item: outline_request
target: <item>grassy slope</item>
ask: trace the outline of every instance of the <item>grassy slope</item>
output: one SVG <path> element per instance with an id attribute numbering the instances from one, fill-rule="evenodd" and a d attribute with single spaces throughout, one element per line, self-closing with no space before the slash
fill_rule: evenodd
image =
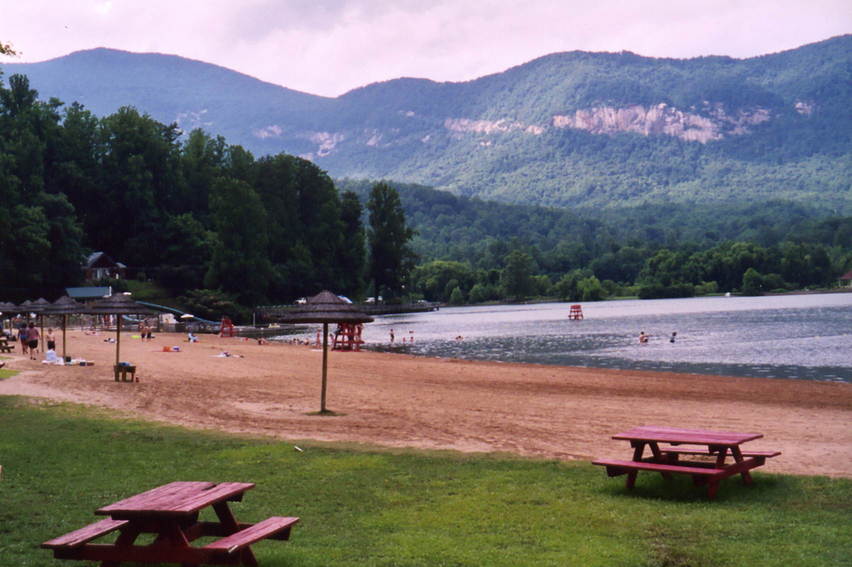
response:
<path id="1" fill-rule="evenodd" d="M 607 479 L 603 471 L 586 463 L 570 464 L 509 458 L 344 449 L 306 443 L 296 452 L 292 444 L 194 432 L 120 420 L 71 406 L 33 403 L 19 398 L 0 397 L 0 460 L 6 472 L 0 487 L 0 554 L 4 564 L 20 566 L 61 565 L 39 543 L 98 519 L 91 513 L 99 506 L 172 480 L 252 481 L 258 484 L 234 510 L 239 520 L 256 521 L 271 515 L 295 515 L 302 518 L 290 542 L 263 541 L 254 548 L 263 567 L 339 565 L 394 566 L 438 565 L 455 566 L 579 565 L 586 566 L 828 566 L 845 564 L 852 549 L 849 521 L 852 504 L 852 481 L 756 474 L 756 484 L 748 489 L 731 480 L 723 484 L 718 501 L 711 503 L 684 478 L 667 485 L 656 476 L 641 476 L 634 494 L 625 493 L 621 479 Z"/>

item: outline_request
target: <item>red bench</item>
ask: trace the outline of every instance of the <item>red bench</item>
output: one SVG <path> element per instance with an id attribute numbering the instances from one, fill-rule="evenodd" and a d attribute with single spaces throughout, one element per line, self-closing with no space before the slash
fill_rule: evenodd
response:
<path id="1" fill-rule="evenodd" d="M 43 543 L 40 547 L 50 549 L 71 549 L 79 547 L 88 542 L 115 531 L 128 524 L 128 520 L 116 520 L 107 518 Z"/>
<path id="2" fill-rule="evenodd" d="M 712 452 L 706 449 L 674 448 L 676 447 L 666 447 L 661 449 L 661 453 L 677 455 L 683 454 L 701 456 L 716 456 L 717 452 Z M 769 458 L 781 455 L 780 451 L 750 451 L 741 451 L 741 455 L 744 457 L 758 457 Z"/>
<path id="3" fill-rule="evenodd" d="M 264 538 L 284 540 L 289 539 L 292 526 L 299 522 L 299 518 L 293 517 L 270 517 L 265 520 L 244 528 L 237 532 L 206 545 L 201 549 L 216 551 L 222 551 L 231 555 Z"/>
<path id="4" fill-rule="evenodd" d="M 708 477 L 723 476 L 725 471 L 720 469 L 716 469 L 709 467 L 705 467 L 668 464 L 645 461 L 638 461 L 607 459 L 594 460 L 593 465 L 600 465 L 605 466 L 610 477 L 628 473 L 632 470 L 636 471 L 641 470 L 654 471 L 664 473 L 676 473 Z"/>

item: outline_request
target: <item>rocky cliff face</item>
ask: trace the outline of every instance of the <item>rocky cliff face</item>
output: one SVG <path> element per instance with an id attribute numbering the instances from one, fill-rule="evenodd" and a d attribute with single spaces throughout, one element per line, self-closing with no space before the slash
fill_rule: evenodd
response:
<path id="1" fill-rule="evenodd" d="M 464 118 L 449 118 L 444 121 L 444 128 L 455 134 L 471 133 L 476 134 L 506 133 L 516 131 L 536 135 L 542 134 L 547 127 L 578 129 L 601 135 L 629 132 L 646 136 L 663 135 L 676 137 L 684 140 L 705 143 L 728 136 L 749 134 L 749 127 L 768 121 L 773 117 L 770 110 L 763 108 L 739 109 L 733 112 L 727 111 L 721 103 L 705 102 L 700 112 L 695 109 L 684 111 L 663 103 L 652 106 L 632 105 L 623 107 L 601 106 L 576 110 L 573 114 L 554 115 L 550 123 L 545 125 L 527 124 L 507 119 L 493 121 Z M 803 114 L 809 114 L 812 109 L 802 103 L 797 103 L 796 110 Z"/>
<path id="2" fill-rule="evenodd" d="M 705 102 L 703 112 L 686 112 L 662 103 L 649 107 L 634 105 L 618 108 L 607 106 L 576 110 L 572 115 L 557 115 L 553 117 L 552 125 L 557 128 L 572 128 L 585 130 L 595 134 L 611 134 L 619 132 L 634 132 L 645 136 L 658 135 L 673 136 L 684 140 L 705 143 L 732 135 L 742 135 L 749 132 L 749 127 L 770 120 L 772 115 L 766 108 L 740 109 L 734 112 L 728 112 L 722 104 Z"/>
<path id="3" fill-rule="evenodd" d="M 747 109 L 727 110 L 723 104 L 705 101 L 702 108 L 686 111 L 661 103 L 652 106 L 632 105 L 617 107 L 604 105 L 580 109 L 570 114 L 553 115 L 549 124 L 532 124 L 510 119 L 489 120 L 461 117 L 447 117 L 437 128 L 456 140 L 471 135 L 483 137 L 510 134 L 541 136 L 548 128 L 584 130 L 597 135 L 608 135 L 625 132 L 649 136 L 671 136 L 687 141 L 703 144 L 728 137 L 748 134 L 751 127 L 771 120 L 773 116 L 769 109 L 757 107 Z M 316 145 L 315 151 L 302 155 L 309 159 L 327 156 L 335 152 L 344 140 L 373 147 L 385 147 L 393 144 L 400 135 L 399 129 L 368 129 L 356 132 L 310 132 L 303 135 Z M 809 115 L 813 112 L 813 104 L 797 102 L 794 109 L 800 114 Z M 256 137 L 269 137 L 272 126 L 255 133 Z M 430 143 L 433 132 L 420 137 L 421 143 Z M 479 143 L 483 146 L 490 146 L 492 142 L 486 139 Z"/>
<path id="4" fill-rule="evenodd" d="M 604 105 L 579 109 L 570 114 L 554 114 L 548 124 L 532 124 L 510 119 L 488 120 L 463 117 L 447 117 L 437 128 L 456 140 L 468 135 L 485 136 L 515 133 L 536 136 L 542 135 L 548 128 L 584 130 L 597 135 L 608 135 L 625 132 L 649 136 L 671 136 L 687 141 L 705 144 L 728 137 L 748 134 L 753 126 L 769 121 L 773 118 L 772 110 L 760 107 L 730 110 L 722 104 L 705 101 L 701 109 L 692 108 L 687 111 L 662 103 L 652 106 L 632 105 L 617 107 Z M 356 132 L 307 132 L 302 135 L 317 145 L 314 151 L 302 155 L 309 159 L 328 156 L 337 150 L 340 143 L 345 140 L 373 147 L 392 146 L 401 132 L 397 129 L 368 129 Z M 814 110 L 813 103 L 797 101 L 793 108 L 800 114 L 810 116 Z M 281 134 L 281 127 L 271 126 L 255 132 L 255 136 L 263 138 Z M 421 142 L 428 143 L 432 138 L 433 132 L 420 137 Z M 480 145 L 491 146 L 486 140 Z"/>

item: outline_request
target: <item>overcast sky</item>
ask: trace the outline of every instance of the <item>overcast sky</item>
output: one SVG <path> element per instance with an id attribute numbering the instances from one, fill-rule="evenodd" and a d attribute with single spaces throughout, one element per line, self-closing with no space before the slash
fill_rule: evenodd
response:
<path id="1" fill-rule="evenodd" d="M 335 96 L 368 83 L 402 77 L 421 77 L 441 81 L 461 81 L 500 71 L 549 53 L 561 51 L 629 51 L 648 56 L 684 58 L 710 54 L 748 57 L 789 49 L 852 31 L 852 0 L 204 0 L 0 0 L 0 42 L 9 43 L 22 54 L 16 62 L 42 61 L 83 49 L 107 47 L 132 51 L 169 53 L 213 63 L 280 85 L 315 94 Z"/>

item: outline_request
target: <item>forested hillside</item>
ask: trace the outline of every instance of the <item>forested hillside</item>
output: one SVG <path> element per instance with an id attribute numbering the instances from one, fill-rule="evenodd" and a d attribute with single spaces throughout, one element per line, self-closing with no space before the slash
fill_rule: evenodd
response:
<path id="1" fill-rule="evenodd" d="M 164 123 L 176 123 L 184 135 L 197 126 L 260 155 L 284 152 L 307 158 L 336 178 L 392 179 L 428 185 L 463 195 L 515 203 L 598 208 L 674 203 L 710 206 L 783 200 L 809 204 L 827 214 L 852 213 L 852 114 L 848 110 L 852 94 L 852 36 L 842 36 L 789 51 L 742 60 L 725 57 L 705 57 L 687 60 L 648 58 L 629 53 L 557 52 L 503 72 L 463 83 L 438 83 L 423 79 L 397 79 L 360 88 L 333 99 L 295 92 L 208 64 L 165 55 L 127 53 L 104 49 L 81 52 L 43 63 L 3 65 L 7 73 L 26 73 L 42 96 L 80 102 L 100 117 L 128 104 Z"/>
<path id="2" fill-rule="evenodd" d="M 363 264 L 347 270 L 353 260 L 365 256 L 350 235 L 361 228 L 362 209 L 358 200 L 339 195 L 331 179 L 312 162 L 284 154 L 256 159 L 248 151 L 196 130 L 183 140 L 175 129 L 127 107 L 101 119 L 76 104 L 63 108 L 60 101 L 40 102 L 24 76 L 11 76 L 9 89 L 0 88 L 0 241 L 0 294 L 13 302 L 43 296 L 54 300 L 64 288 L 82 282 L 82 263 L 89 251 L 103 251 L 129 267 L 130 277 L 158 282 L 203 313 L 230 313 L 274 299 L 287 300 L 328 287 L 358 296 L 363 291 Z M 348 220 L 355 218 L 356 227 L 346 232 Z"/>
<path id="3" fill-rule="evenodd" d="M 284 153 L 257 158 L 242 147 L 196 129 L 184 137 L 174 125 L 166 125 L 127 106 L 101 119 L 77 104 L 41 100 L 25 76 L 13 75 L 0 90 L 0 295 L 0 299 L 18 301 L 42 296 L 55 300 L 65 287 L 81 283 L 83 258 L 92 251 L 102 251 L 128 266 L 129 277 L 164 287 L 187 308 L 202 317 L 214 318 L 226 313 L 246 321 L 254 305 L 287 302 L 326 288 L 357 298 L 378 292 L 388 298 L 424 299 L 457 303 L 551 297 L 588 301 L 621 294 L 661 297 L 728 291 L 755 292 L 830 286 L 852 265 L 852 217 L 820 217 L 820 208 L 780 201 L 754 205 L 727 204 L 705 209 L 672 205 L 647 205 L 626 210 L 582 211 L 488 202 L 408 184 L 341 181 L 337 184 L 313 162 Z M 125 281 L 99 282 L 123 289 Z"/>
<path id="4" fill-rule="evenodd" d="M 852 267 L 852 217 L 819 217 L 813 208 L 794 203 L 777 201 L 758 205 L 731 205 L 708 209 L 677 205 L 656 205 L 580 213 L 559 208 L 503 204 L 462 197 L 421 186 L 395 183 L 408 219 L 417 232 L 412 244 L 420 262 L 411 279 L 412 287 L 432 301 L 450 301 L 454 287 L 459 287 L 459 301 L 504 300 L 511 297 L 505 282 L 512 261 L 522 261 L 521 294 L 589 300 L 620 294 L 639 294 L 650 298 L 732 291 L 759 292 L 835 285 L 838 276 Z M 339 181 L 338 188 L 364 197 L 371 187 L 367 182 Z M 754 270 L 749 286 L 744 286 L 743 275 L 750 269 Z"/>

